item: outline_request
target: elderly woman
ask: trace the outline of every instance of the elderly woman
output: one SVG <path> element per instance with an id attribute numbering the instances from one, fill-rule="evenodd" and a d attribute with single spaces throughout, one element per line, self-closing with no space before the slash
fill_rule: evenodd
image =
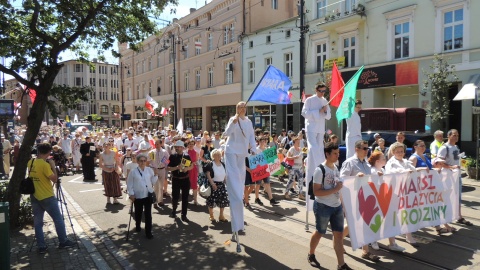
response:
<path id="1" fill-rule="evenodd" d="M 394 142 L 390 147 L 388 153 L 389 157 L 391 154 L 391 158 L 388 161 L 385 167 L 385 173 L 387 174 L 407 172 L 412 172 L 416 170 L 414 166 L 407 160 L 403 158 L 405 155 L 405 148 L 404 144 L 399 142 Z M 406 242 L 415 247 L 419 246 L 415 239 L 413 237 L 411 233 L 406 233 Z"/>
<path id="2" fill-rule="evenodd" d="M 157 180 L 157 176 L 154 172 L 152 168 L 146 166 L 147 160 L 147 155 L 139 155 L 135 158 L 138 163 L 138 167 L 134 169 L 128 174 L 127 183 L 127 192 L 131 201 L 133 202 L 135 211 L 136 232 L 141 232 L 141 227 L 142 213 L 145 212 L 145 232 L 148 239 L 153 239 L 152 230 L 152 215 L 151 211 L 153 202 L 149 201 L 148 194 L 154 191 L 153 187 Z"/>
<path id="3" fill-rule="evenodd" d="M 416 140 L 413 146 L 415 151 L 411 156 L 409 160 L 412 164 L 417 170 L 418 171 L 423 169 L 424 170 L 428 170 L 426 171 L 433 169 L 433 167 L 431 161 L 428 157 L 428 156 L 424 154 L 426 149 L 426 145 L 424 141 L 422 140 Z M 455 232 L 457 229 L 448 225 L 449 224 L 444 224 L 444 229 L 439 226 L 435 226 L 438 235 L 444 234 L 446 233 Z"/>
<path id="4" fill-rule="evenodd" d="M 105 192 L 105 196 L 107 197 L 107 204 L 111 204 L 110 198 L 113 197 L 114 199 L 113 204 L 119 204 L 117 198 L 122 196 L 120 184 L 119 175 L 120 170 L 117 165 L 115 159 L 115 153 L 111 149 L 114 145 L 107 142 L 103 146 L 104 151 L 100 154 L 99 161 L 99 166 L 102 170 L 102 175 Z"/>
<path id="5" fill-rule="evenodd" d="M 220 150 L 215 149 L 211 152 L 211 156 L 214 162 L 209 163 L 204 169 L 210 185 L 212 189 L 212 193 L 207 199 L 207 204 L 210 216 L 210 221 L 215 222 L 215 220 L 213 212 L 213 208 L 216 206 L 220 208 L 220 214 L 218 220 L 222 222 L 229 222 L 225 218 L 223 214 L 224 212 L 224 208 L 229 206 L 228 196 L 225 184 L 226 178 L 226 173 L 225 166 L 221 159 L 222 154 Z"/>

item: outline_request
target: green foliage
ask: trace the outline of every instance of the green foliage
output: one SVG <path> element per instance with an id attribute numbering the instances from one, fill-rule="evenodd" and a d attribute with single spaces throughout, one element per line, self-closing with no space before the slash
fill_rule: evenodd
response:
<path id="1" fill-rule="evenodd" d="M 88 98 L 89 94 L 93 93 L 94 89 L 89 86 L 77 87 L 73 87 L 66 85 L 55 85 L 55 83 L 49 91 L 51 98 L 47 104 L 47 107 L 53 117 L 56 118 L 61 112 L 61 110 L 67 111 L 67 109 L 72 109 L 76 108 L 77 104 L 81 102 L 85 102 L 89 100 Z M 60 103 L 62 106 L 57 105 Z"/>
<path id="2" fill-rule="evenodd" d="M 475 168 L 477 165 L 477 160 L 473 157 L 470 157 L 466 158 L 466 167 L 468 167 Z"/>
<path id="3" fill-rule="evenodd" d="M 21 201 L 20 204 L 18 220 L 18 225 L 24 227 L 22 226 L 29 225 L 33 225 L 33 212 L 31 204 L 31 200 L 29 196 L 23 196 Z M 6 198 L 8 186 L 8 182 L 0 182 L 0 201 L 5 202 L 7 201 Z"/>
<path id="4" fill-rule="evenodd" d="M 432 65 L 429 66 L 430 70 L 423 72 L 426 79 L 423 83 L 423 90 L 426 92 L 431 91 L 431 96 L 432 104 L 427 110 L 428 116 L 432 118 L 432 122 L 440 122 L 448 118 L 450 106 L 449 91 L 450 87 L 458 82 L 458 78 L 455 72 L 455 68 L 453 65 L 449 65 L 448 61 L 440 55 L 435 55 Z"/>

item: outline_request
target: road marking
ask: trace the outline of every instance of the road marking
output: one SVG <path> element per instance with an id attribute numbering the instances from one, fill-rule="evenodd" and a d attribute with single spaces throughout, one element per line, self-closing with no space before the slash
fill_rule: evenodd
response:
<path id="1" fill-rule="evenodd" d="M 90 184 L 102 185 L 102 183 L 97 181 L 98 182 L 84 182 L 83 179 L 83 175 L 76 177 L 68 181 L 69 182 L 73 183 Z M 99 171 L 101 169 L 96 169 L 95 172 Z M 83 180 L 80 180 L 81 179 Z"/>
<path id="2" fill-rule="evenodd" d="M 97 189 L 83 190 L 78 192 L 86 192 L 95 191 L 104 190 L 104 188 L 99 188 L 101 189 Z"/>

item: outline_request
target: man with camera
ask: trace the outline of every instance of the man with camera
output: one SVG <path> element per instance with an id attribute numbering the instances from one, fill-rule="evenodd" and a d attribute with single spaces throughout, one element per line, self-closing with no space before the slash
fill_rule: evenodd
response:
<path id="1" fill-rule="evenodd" d="M 52 159 L 48 159 L 52 149 L 49 143 L 42 143 L 37 146 L 37 158 L 33 159 L 28 162 L 29 176 L 33 180 L 35 191 L 31 196 L 31 201 L 34 218 L 35 235 L 37 242 L 38 252 L 42 254 L 46 253 L 48 247 L 47 247 L 44 239 L 43 226 L 43 219 L 45 211 L 50 215 L 54 223 L 59 240 L 59 248 L 65 248 L 72 247 L 76 244 L 67 238 L 65 224 L 59 208 L 57 198 L 55 197 L 53 187 L 51 182 L 59 184 L 54 162 Z"/>

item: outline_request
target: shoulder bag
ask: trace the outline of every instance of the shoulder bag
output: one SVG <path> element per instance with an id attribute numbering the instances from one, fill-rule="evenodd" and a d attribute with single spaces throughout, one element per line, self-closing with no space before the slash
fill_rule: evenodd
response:
<path id="1" fill-rule="evenodd" d="M 21 180 L 20 187 L 20 193 L 23 194 L 33 194 L 35 193 L 35 189 L 34 185 L 33 180 L 30 176 L 30 173 L 32 169 L 33 165 L 35 159 L 33 159 L 28 173 L 28 177 Z"/>

